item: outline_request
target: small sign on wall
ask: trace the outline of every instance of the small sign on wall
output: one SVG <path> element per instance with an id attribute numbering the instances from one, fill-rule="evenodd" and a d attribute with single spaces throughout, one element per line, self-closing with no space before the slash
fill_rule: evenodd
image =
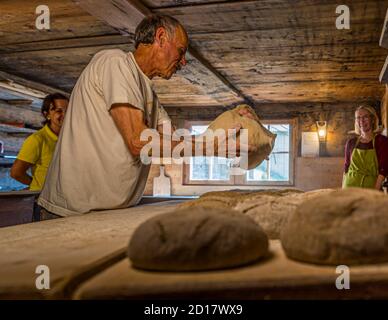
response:
<path id="1" fill-rule="evenodd" d="M 318 137 L 317 132 L 302 132 L 301 151 L 301 156 L 304 157 L 319 157 L 319 141 Z"/>

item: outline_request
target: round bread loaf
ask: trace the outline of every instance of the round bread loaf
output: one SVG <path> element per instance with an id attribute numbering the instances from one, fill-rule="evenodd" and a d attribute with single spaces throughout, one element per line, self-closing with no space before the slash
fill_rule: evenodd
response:
<path id="1" fill-rule="evenodd" d="M 128 255 L 134 267 L 148 270 L 171 271 L 189 271 L 219 269 L 239 266 L 255 261 L 268 253 L 268 238 L 260 227 L 251 218 L 232 210 L 199 207 L 197 208 L 187 208 L 159 215 L 146 221 L 136 229 L 129 243 Z"/>
<path id="2" fill-rule="evenodd" d="M 357 188 L 349 188 L 342 190 L 337 190 L 325 195 L 315 197 L 302 203 L 291 216 L 283 228 L 281 234 L 281 242 L 285 252 L 289 258 L 309 263 L 335 265 L 345 264 L 349 265 L 388 262 L 388 197 L 379 191 Z"/>

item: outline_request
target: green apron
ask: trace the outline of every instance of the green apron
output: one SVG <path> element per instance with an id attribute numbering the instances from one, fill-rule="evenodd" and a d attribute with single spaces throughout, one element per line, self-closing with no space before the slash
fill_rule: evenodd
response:
<path id="1" fill-rule="evenodd" d="M 378 175 L 378 161 L 376 152 L 375 147 L 375 137 L 373 137 L 373 149 L 365 150 L 357 149 L 360 139 L 358 138 L 355 146 L 352 153 L 351 158 L 351 162 L 347 172 L 344 176 L 343 183 L 343 188 L 350 187 L 374 188 Z"/>

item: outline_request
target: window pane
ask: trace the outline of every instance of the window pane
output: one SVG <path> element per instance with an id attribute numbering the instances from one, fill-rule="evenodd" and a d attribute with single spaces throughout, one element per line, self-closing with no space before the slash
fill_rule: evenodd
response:
<path id="1" fill-rule="evenodd" d="M 278 154 L 274 153 L 276 154 L 271 154 L 270 159 L 270 180 L 275 181 L 288 181 L 289 179 L 289 154 L 287 153 L 282 153 Z"/>
<path id="2" fill-rule="evenodd" d="M 277 135 L 274 148 L 270 156 L 269 161 L 264 161 L 256 168 L 248 172 L 246 177 L 247 181 L 289 181 L 289 168 L 290 146 L 290 124 L 281 124 L 271 125 L 273 124 L 266 126 L 269 130 Z"/>
<path id="3" fill-rule="evenodd" d="M 254 169 L 248 171 L 247 174 L 247 180 L 250 181 L 259 181 L 268 180 L 267 168 L 268 162 L 268 161 L 264 160 L 259 166 Z"/>
<path id="4" fill-rule="evenodd" d="M 190 161 L 190 179 L 193 180 L 208 180 L 209 178 L 209 167 L 208 162 L 206 157 L 192 157 Z"/>
<path id="5" fill-rule="evenodd" d="M 194 135 L 198 135 L 204 133 L 208 127 L 208 125 L 193 125 L 191 128 L 191 133 Z"/>
<path id="6" fill-rule="evenodd" d="M 290 141 L 290 132 L 291 128 L 290 124 L 264 124 L 265 127 L 277 135 L 274 148 L 270 156 L 269 161 L 264 161 L 255 169 L 247 171 L 246 176 L 247 181 L 289 181 Z M 190 170 L 190 180 L 205 180 L 228 181 L 230 180 L 230 166 L 231 160 L 225 158 L 209 157 L 193 157 L 191 161 Z M 191 133 L 195 135 L 201 134 L 205 132 L 208 126 L 206 125 L 193 125 L 191 128 Z"/>
<path id="7" fill-rule="evenodd" d="M 192 157 L 190 161 L 190 180 L 209 180 L 210 176 L 209 166 L 210 162 L 210 160 L 205 157 Z M 191 134 L 196 135 L 197 135 L 201 134 L 205 132 L 208 126 L 206 125 L 193 125 L 191 128 Z"/>
<path id="8" fill-rule="evenodd" d="M 230 179 L 229 170 L 229 162 L 231 161 L 225 158 L 211 157 L 192 157 L 192 164 L 190 167 L 190 180 L 220 180 L 227 181 Z M 194 135 L 198 135 L 204 133 L 208 127 L 208 125 L 193 125 L 191 128 L 191 133 Z"/>
<path id="9" fill-rule="evenodd" d="M 211 157 L 213 158 L 211 171 L 211 175 L 210 179 L 213 180 L 229 180 L 230 178 L 229 169 L 230 171 L 229 164 L 232 161 L 225 158 L 217 157 Z"/>
<path id="10" fill-rule="evenodd" d="M 287 123 L 283 125 L 271 125 L 269 126 L 269 130 L 277 135 L 275 142 L 275 146 L 274 147 L 273 152 L 289 152 L 289 141 L 290 137 L 289 133 L 290 127 Z"/>

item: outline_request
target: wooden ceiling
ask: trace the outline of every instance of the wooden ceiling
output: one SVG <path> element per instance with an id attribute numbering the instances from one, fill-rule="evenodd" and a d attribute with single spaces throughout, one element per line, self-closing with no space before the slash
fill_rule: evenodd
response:
<path id="1" fill-rule="evenodd" d="M 153 12 L 172 15 L 183 23 L 189 34 L 191 49 L 189 56 L 190 65 L 170 80 L 154 79 L 161 102 L 166 106 L 225 106 L 245 100 L 252 103 L 338 102 L 375 101 L 382 97 L 384 87 L 379 83 L 378 76 L 388 53 L 386 49 L 379 47 L 379 40 L 388 4 L 388 0 L 353 0 L 348 3 L 350 10 L 350 30 L 337 30 L 335 26 L 337 0 L 262 0 L 258 1 L 188 0 L 142 0 L 143 12 Z M 38 31 L 35 27 L 35 8 L 42 4 L 41 0 L 1 0 L 0 5 L 0 71 L 70 92 L 81 72 L 93 55 L 100 50 L 111 48 L 133 50 L 133 34 L 130 28 L 120 31 L 114 28 L 109 20 L 100 17 L 82 6 L 88 0 L 47 0 L 51 15 L 51 29 Z M 116 5 L 129 0 L 106 0 L 105 4 L 114 7 L 124 15 Z M 124 18 L 118 22 L 135 27 L 133 20 Z"/>

